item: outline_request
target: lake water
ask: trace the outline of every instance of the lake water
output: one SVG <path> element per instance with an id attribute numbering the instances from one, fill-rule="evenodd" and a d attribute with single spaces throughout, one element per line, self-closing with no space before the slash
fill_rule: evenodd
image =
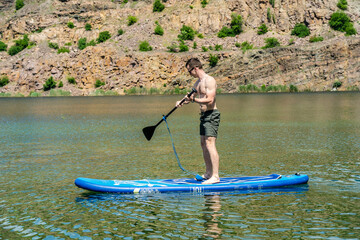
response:
<path id="1" fill-rule="evenodd" d="M 360 93 L 314 93 L 286 94 L 263 94 L 219 95 L 217 103 L 222 115 L 217 146 L 221 161 L 220 172 L 222 177 L 254 175 L 305 173 L 311 177 L 308 185 L 280 189 L 244 192 L 231 192 L 196 194 L 189 193 L 125 195 L 91 193 L 74 186 L 74 179 L 81 177 L 108 179 L 134 179 L 177 178 L 186 177 L 177 164 L 165 125 L 161 123 L 150 142 L 146 140 L 141 131 L 143 127 L 156 124 L 164 114 L 170 111 L 181 96 L 68 97 L 64 98 L 0 98 L 0 239 L 149 239 L 360 239 Z M 169 117 L 168 121 L 182 165 L 187 169 L 202 174 L 204 169 L 198 134 L 199 111 L 196 104 L 189 104 L 176 111 Z"/>

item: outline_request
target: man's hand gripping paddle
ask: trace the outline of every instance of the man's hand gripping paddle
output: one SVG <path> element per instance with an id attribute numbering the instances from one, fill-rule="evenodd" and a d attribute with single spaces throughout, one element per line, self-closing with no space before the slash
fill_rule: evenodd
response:
<path id="1" fill-rule="evenodd" d="M 205 179 L 204 178 L 198 174 L 195 174 L 188 171 L 183 168 L 178 157 L 174 144 L 171 133 L 166 120 L 169 115 L 177 109 L 177 106 L 176 106 L 165 116 L 155 125 L 154 126 L 150 126 L 143 128 L 143 132 L 147 140 L 150 141 L 152 137 L 157 126 L 161 124 L 164 120 L 166 122 L 167 128 L 169 132 L 172 143 L 173 148 L 176 158 L 178 162 L 179 167 L 184 171 L 193 175 L 195 175 L 195 177 L 197 181 L 201 181 Z M 187 95 L 188 98 L 193 94 L 197 92 L 197 90 L 193 88 L 191 92 Z M 183 98 L 179 104 L 179 105 L 183 104 L 185 100 L 185 97 L 184 100 Z"/>
<path id="2" fill-rule="evenodd" d="M 150 141 L 154 133 L 157 126 L 161 124 L 164 120 L 164 118 L 167 119 L 170 114 L 174 112 L 177 108 L 178 107 L 174 107 L 169 113 L 160 120 L 157 124 L 153 126 L 149 126 L 142 129 L 143 132 L 147 140 Z M 191 92 L 186 96 L 189 97 L 193 94 L 197 92 L 197 91 L 194 87 Z M 180 105 L 185 101 L 185 97 L 180 103 L 179 105 Z"/>

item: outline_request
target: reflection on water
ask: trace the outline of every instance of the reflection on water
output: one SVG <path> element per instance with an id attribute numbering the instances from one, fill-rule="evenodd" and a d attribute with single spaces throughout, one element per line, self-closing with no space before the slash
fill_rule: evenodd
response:
<path id="1" fill-rule="evenodd" d="M 179 96 L 152 96 L 77 98 L 0 98 L 0 239 L 17 239 L 24 237 L 31 239 L 229 239 L 296 238 L 357 239 L 360 234 L 359 222 L 360 178 L 360 93 L 329 93 L 324 94 L 284 94 L 218 95 L 218 106 L 223 114 L 217 144 L 221 160 L 220 176 L 232 176 L 305 173 L 310 176 L 310 184 L 296 187 L 245 192 L 232 192 L 205 194 L 181 194 L 125 195 L 91 193 L 78 188 L 72 183 L 76 177 L 87 177 L 109 179 L 129 179 L 172 178 L 185 177 L 177 164 L 165 126 L 159 126 L 149 143 L 140 132 L 143 127 L 157 123 L 165 113 L 172 109 Z M 198 134 L 198 110 L 196 105 L 188 105 L 173 113 L 168 120 L 182 165 L 188 170 L 202 173 L 204 169 Z"/>
<path id="2" fill-rule="evenodd" d="M 205 231 L 204 238 L 209 237 L 217 239 L 221 236 L 222 232 L 221 226 L 219 226 L 220 222 L 220 217 L 222 216 L 221 209 L 220 195 L 205 195 L 205 207 L 203 211 L 204 215 L 203 214 L 203 218 L 205 221 L 204 225 Z"/>

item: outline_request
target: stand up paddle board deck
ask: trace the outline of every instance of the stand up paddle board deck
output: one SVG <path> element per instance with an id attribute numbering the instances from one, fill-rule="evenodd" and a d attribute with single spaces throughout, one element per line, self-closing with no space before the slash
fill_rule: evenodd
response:
<path id="1" fill-rule="evenodd" d="M 207 192 L 247 190 L 269 188 L 275 188 L 294 185 L 303 184 L 307 183 L 309 178 L 307 175 L 303 175 L 297 174 L 284 176 L 276 174 L 272 174 L 267 176 L 255 176 L 226 178 L 221 178 L 219 183 L 213 184 L 201 184 L 202 181 L 198 181 L 190 178 L 172 179 L 165 179 L 149 180 L 145 179 L 141 180 L 104 180 L 85 178 L 77 178 L 75 181 L 75 185 L 84 189 L 97 192 L 118 193 L 152 193 L 175 192 Z"/>

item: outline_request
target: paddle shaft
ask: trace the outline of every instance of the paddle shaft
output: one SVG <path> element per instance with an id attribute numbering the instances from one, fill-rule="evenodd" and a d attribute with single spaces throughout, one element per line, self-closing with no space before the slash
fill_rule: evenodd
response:
<path id="1" fill-rule="evenodd" d="M 156 127 L 164 121 L 164 118 L 167 119 L 169 115 L 170 115 L 179 107 L 175 106 L 168 114 L 164 116 L 165 117 L 161 119 L 154 127 Z M 191 92 L 187 94 L 187 97 L 190 97 L 192 94 L 197 92 L 197 91 L 194 87 Z M 180 105 L 184 103 L 185 99 L 184 97 L 179 104 Z"/>
<path id="2" fill-rule="evenodd" d="M 152 126 L 150 126 L 143 128 L 143 132 L 147 140 L 150 141 L 157 126 L 161 124 L 164 120 L 165 119 L 177 109 L 177 106 L 175 106 L 172 110 L 159 121 L 156 125 Z M 197 91 L 194 87 L 191 92 L 188 95 L 187 93 L 187 97 L 190 97 L 192 94 L 197 92 Z M 185 99 L 184 97 L 179 104 L 180 105 L 184 103 Z"/>

